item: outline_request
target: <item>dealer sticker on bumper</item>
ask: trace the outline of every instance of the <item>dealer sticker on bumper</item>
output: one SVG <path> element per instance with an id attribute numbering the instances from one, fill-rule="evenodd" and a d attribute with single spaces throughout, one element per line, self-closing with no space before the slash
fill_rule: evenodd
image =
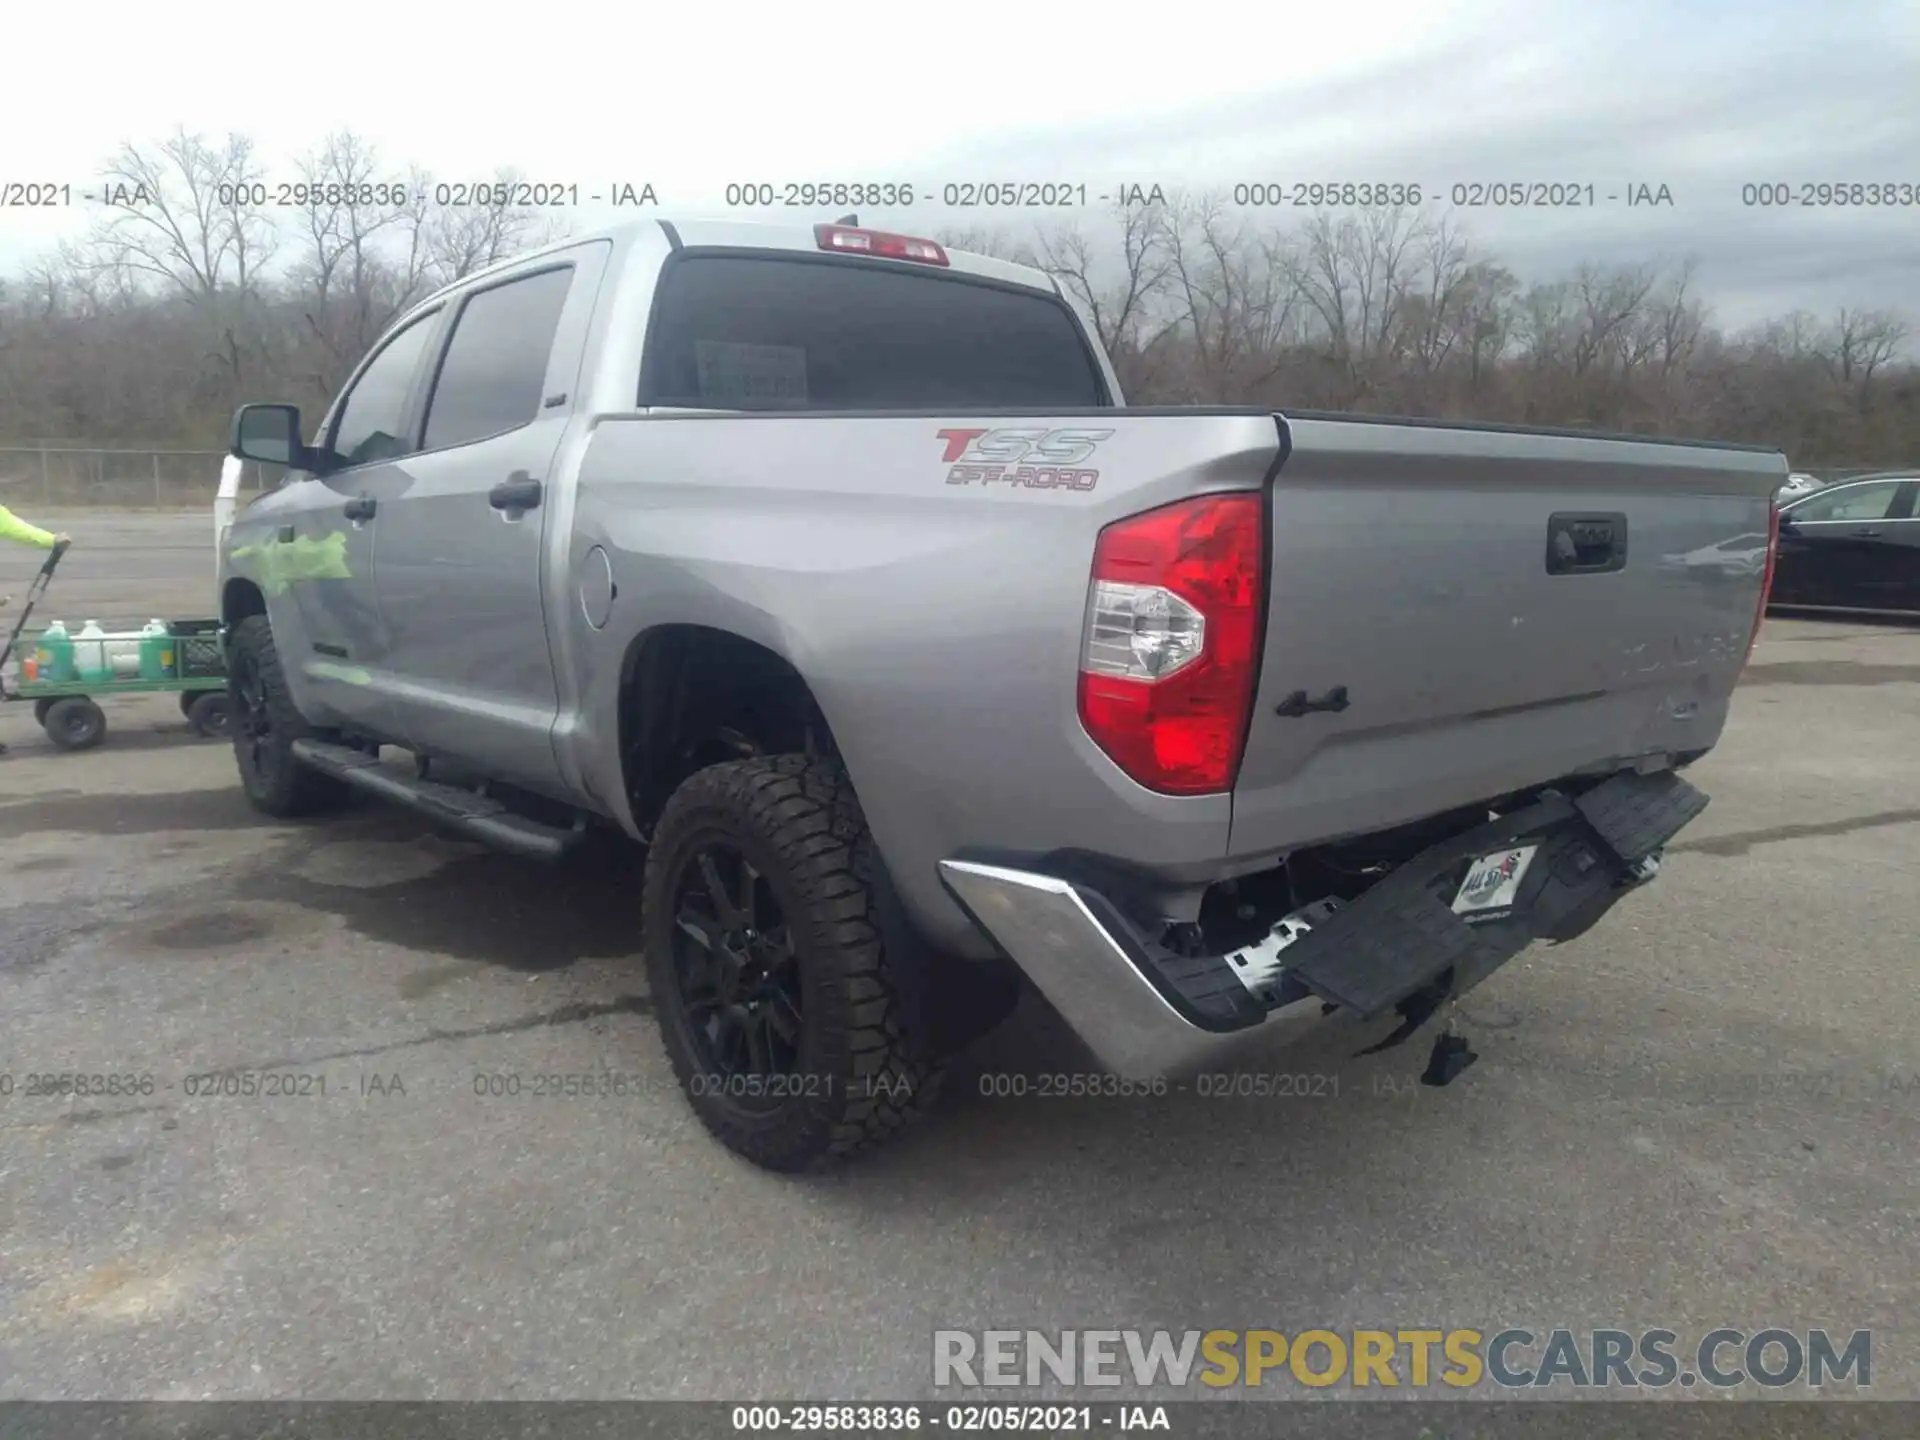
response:
<path id="1" fill-rule="evenodd" d="M 1498 913 L 1511 908 L 1537 849 L 1536 844 L 1484 855 L 1473 862 L 1452 903 L 1453 912 L 1470 918 Z"/>

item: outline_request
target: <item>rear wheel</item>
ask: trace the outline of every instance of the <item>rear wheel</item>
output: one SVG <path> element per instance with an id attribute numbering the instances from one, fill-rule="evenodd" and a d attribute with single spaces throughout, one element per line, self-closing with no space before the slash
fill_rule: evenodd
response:
<path id="1" fill-rule="evenodd" d="M 33 714 L 36 722 L 44 726 L 47 714 L 56 701 L 57 697 L 43 697 L 35 700 Z"/>
<path id="2" fill-rule="evenodd" d="M 943 1069 L 927 1045 L 908 1031 L 873 909 L 871 842 L 851 787 L 838 770 L 799 755 L 724 763 L 696 773 L 671 797 L 653 833 L 644 880 L 642 920 L 646 966 L 666 1048 L 681 1087 L 704 1125 L 725 1145 L 769 1170 L 798 1171 L 851 1155 L 895 1134 L 932 1102 Z"/>
<path id="3" fill-rule="evenodd" d="M 231 719 L 232 709 L 230 697 L 225 691 L 201 692 L 193 697 L 191 703 L 184 707 L 189 725 L 198 735 L 208 739 L 226 739 L 231 732 Z"/>
<path id="4" fill-rule="evenodd" d="M 317 813 L 336 806 L 345 796 L 345 786 L 333 777 L 301 765 L 291 752 L 292 741 L 316 733 L 300 714 L 288 693 L 268 620 L 263 614 L 245 618 L 233 629 L 229 643 L 229 693 L 231 706 L 229 728 L 242 784 L 250 804 L 262 812 L 282 819 Z"/>
<path id="5" fill-rule="evenodd" d="M 55 699 L 42 718 L 43 727 L 54 744 L 63 750 L 74 751 L 90 749 L 100 744 L 106 732 L 106 716 L 95 702 L 83 695 Z"/>

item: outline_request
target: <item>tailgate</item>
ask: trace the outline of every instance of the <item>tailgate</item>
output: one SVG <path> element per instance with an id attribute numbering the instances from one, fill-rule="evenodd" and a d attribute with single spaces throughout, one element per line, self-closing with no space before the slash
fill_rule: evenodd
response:
<path id="1" fill-rule="evenodd" d="M 1788 472 L 1783 456 L 1761 450 L 1435 424 L 1283 416 L 1292 447 L 1273 484 L 1269 617 L 1258 693 L 1234 799 L 1230 850 L 1242 857 L 1397 825 L 1593 768 L 1614 768 L 1644 754 L 1705 749 L 1717 740 L 1748 646 L 1763 578 L 1771 497 Z"/>

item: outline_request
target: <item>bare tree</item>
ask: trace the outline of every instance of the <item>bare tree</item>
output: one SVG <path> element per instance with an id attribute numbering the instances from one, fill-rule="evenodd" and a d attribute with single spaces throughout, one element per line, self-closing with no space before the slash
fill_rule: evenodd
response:
<path id="1" fill-rule="evenodd" d="M 1327 357 L 1344 381 L 1344 404 L 1357 404 L 1383 390 L 1396 361 L 1407 347 L 1409 283 L 1417 251 L 1424 248 L 1443 279 L 1452 263 L 1446 239 L 1408 207 L 1392 207 L 1339 215 L 1319 211 L 1308 223 L 1293 273 L 1305 304 L 1319 321 Z"/>
<path id="2" fill-rule="evenodd" d="M 204 298 L 227 286 L 247 292 L 275 247 L 275 231 L 254 197 L 263 193 L 264 175 L 247 137 L 232 134 L 219 146 L 182 130 L 151 148 L 125 143 L 105 170 L 105 194 L 111 213 L 96 236 L 96 247 L 104 261 L 191 298 Z"/>
<path id="3" fill-rule="evenodd" d="M 1165 208 L 1161 205 L 1115 203 L 1112 214 L 1120 232 L 1117 274 L 1110 273 L 1098 246 L 1072 223 L 1043 232 L 1038 243 L 1038 266 L 1053 275 L 1091 317 L 1104 348 L 1144 350 L 1164 331 L 1165 325 L 1148 325 L 1149 306 L 1163 292 L 1172 273 Z"/>
<path id="4" fill-rule="evenodd" d="M 1627 340 L 1635 319 L 1660 278 L 1657 265 L 1638 265 L 1607 268 L 1589 264 L 1578 267 L 1571 284 L 1577 315 L 1569 356 L 1574 377 L 1583 377 L 1599 366 L 1624 364 Z"/>
<path id="5" fill-rule="evenodd" d="M 162 304 L 173 298 L 189 306 L 205 359 L 213 368 L 199 377 L 200 393 L 225 405 L 237 394 L 250 352 L 258 344 L 253 313 L 263 270 L 277 246 L 277 233 L 264 212 L 265 178 L 249 137 L 232 133 L 217 144 L 179 128 L 171 138 L 148 147 L 126 143 L 105 168 L 103 195 L 110 213 L 97 229 L 89 249 L 92 267 L 107 273 L 123 298 L 148 286 L 156 288 Z"/>
<path id="6" fill-rule="evenodd" d="M 1841 309 L 1822 347 L 1821 358 L 1836 384 L 1847 392 L 1858 410 L 1864 413 L 1869 407 L 1873 379 L 1897 351 L 1910 332 L 1908 325 L 1893 313 L 1879 309 L 1866 311 Z"/>
<path id="7" fill-rule="evenodd" d="M 1450 218 L 1417 228 L 1405 295 L 1401 302 L 1401 328 L 1411 383 L 1407 404 L 1420 412 L 1444 403 L 1440 385 L 1457 352 L 1466 351 L 1477 370 L 1483 339 L 1469 322 L 1469 309 L 1488 298 L 1481 283 L 1481 270 L 1463 233 Z"/>
<path id="8" fill-rule="evenodd" d="M 344 380 L 353 365 L 397 315 L 422 293 L 427 267 L 415 195 L 382 173 L 374 148 L 345 129 L 328 137 L 318 150 L 299 161 L 300 185 L 299 257 L 290 273 L 302 299 L 304 323 L 318 346 L 308 379 L 318 394 L 331 394 Z"/>
<path id="9" fill-rule="evenodd" d="M 514 203 L 523 176 L 514 169 L 501 169 L 489 182 L 477 187 L 474 203 L 458 205 L 443 202 L 427 178 L 416 175 L 413 217 L 426 270 L 436 285 L 448 284 L 513 255 L 562 238 L 566 228 L 556 214 Z"/>
<path id="10" fill-rule="evenodd" d="M 1175 196 L 1168 206 L 1164 234 L 1168 277 L 1165 283 L 1190 362 L 1179 384 L 1183 400 L 1194 401 L 1209 397 L 1232 402 L 1262 400 L 1289 359 L 1289 343 L 1295 336 L 1300 296 L 1294 277 L 1296 264 L 1291 241 L 1281 236 L 1260 237 L 1236 217 L 1218 195 Z"/>
<path id="11" fill-rule="evenodd" d="M 1496 368 L 1509 352 L 1516 318 L 1514 300 L 1520 290 L 1518 278 L 1509 270 L 1491 261 L 1478 261 L 1469 267 L 1459 290 L 1455 323 L 1460 335 L 1457 352 L 1464 360 L 1465 401 L 1470 408 L 1486 399 L 1488 386 Z"/>
<path id="12" fill-rule="evenodd" d="M 1723 334 L 1699 296 L 1694 264 L 1582 265 L 1521 278 L 1477 247 L 1456 221 L 1389 209 L 1330 212 L 1293 227 L 1204 195 L 1136 207 L 1037 232 L 975 228 L 941 235 L 946 243 L 1047 269 L 1088 314 L 1134 403 L 1254 403 L 1650 430 L 1756 442 L 1783 448 L 1799 469 L 1920 462 L 1920 371 L 1911 360 L 1909 319 L 1881 308 L 1787 313 L 1741 334 Z M 108 216 L 85 239 L 38 258 L 0 283 L 0 436 L 216 444 L 235 401 L 277 395 L 324 401 L 395 316 L 435 288 L 562 233 L 549 212 L 514 205 L 513 172 L 459 197 L 421 175 L 389 176 L 371 147 L 347 131 L 332 136 L 299 167 L 301 207 L 277 212 L 247 137 L 213 142 L 179 131 L 165 141 L 124 145 L 108 164 Z"/>

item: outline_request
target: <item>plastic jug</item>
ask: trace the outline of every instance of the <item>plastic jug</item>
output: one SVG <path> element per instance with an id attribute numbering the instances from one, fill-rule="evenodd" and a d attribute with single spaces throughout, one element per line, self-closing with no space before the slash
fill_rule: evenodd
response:
<path id="1" fill-rule="evenodd" d="M 76 678 L 83 683 L 96 683 L 111 679 L 111 674 L 105 644 L 106 633 L 95 619 L 88 619 L 75 637 L 74 656 Z"/>
<path id="2" fill-rule="evenodd" d="M 34 654 L 37 681 L 44 683 L 65 683 L 74 679 L 74 644 L 63 622 L 55 620 L 43 632 L 36 643 Z"/>
<path id="3" fill-rule="evenodd" d="M 174 647 L 169 628 L 165 621 L 156 618 L 150 620 L 140 633 L 139 662 L 139 674 L 143 680 L 165 680 L 173 677 L 175 672 Z"/>
<path id="4" fill-rule="evenodd" d="M 105 636 L 103 646 L 105 653 L 109 678 L 116 680 L 137 679 L 140 670 L 142 641 L 139 633 L 110 632 Z"/>

